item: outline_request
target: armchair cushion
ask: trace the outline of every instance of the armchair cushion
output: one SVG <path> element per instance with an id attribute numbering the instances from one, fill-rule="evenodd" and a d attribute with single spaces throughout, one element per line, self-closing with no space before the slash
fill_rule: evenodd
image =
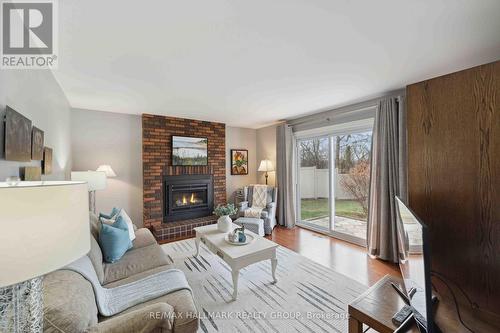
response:
<path id="1" fill-rule="evenodd" d="M 242 208 L 244 209 L 248 208 L 248 201 L 244 201 L 240 202 L 237 204 L 238 208 Z"/>

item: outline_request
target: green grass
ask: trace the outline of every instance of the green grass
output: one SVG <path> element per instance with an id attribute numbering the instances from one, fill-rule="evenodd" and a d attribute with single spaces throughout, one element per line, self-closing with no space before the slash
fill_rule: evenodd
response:
<path id="1" fill-rule="evenodd" d="M 320 199 L 301 199 L 301 216 L 302 220 L 306 220 L 314 218 L 327 217 L 329 213 L 328 204 L 328 199 L 324 198 Z M 366 217 L 361 206 L 357 201 L 351 200 L 337 200 L 335 206 L 335 215 L 345 217 L 366 221 Z"/>

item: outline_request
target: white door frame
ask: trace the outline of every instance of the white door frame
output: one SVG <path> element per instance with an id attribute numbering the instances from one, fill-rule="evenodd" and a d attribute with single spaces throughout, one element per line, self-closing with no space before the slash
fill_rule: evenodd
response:
<path id="1" fill-rule="evenodd" d="M 337 136 L 361 132 L 373 131 L 374 118 L 367 119 L 341 124 L 326 127 L 312 130 L 308 130 L 295 133 L 296 147 L 296 156 L 299 157 L 299 145 L 300 141 L 309 140 L 317 138 L 323 138 L 327 137 L 329 141 L 329 221 L 328 231 L 311 223 L 301 220 L 300 174 L 300 159 L 297 157 L 296 175 L 297 179 L 296 212 L 296 225 L 330 236 L 352 243 L 362 246 L 366 246 L 366 239 L 364 239 L 347 234 L 338 232 L 334 230 L 335 206 L 335 191 L 334 187 L 335 181 L 335 162 L 333 157 L 335 154 L 333 142 L 333 138 Z"/>

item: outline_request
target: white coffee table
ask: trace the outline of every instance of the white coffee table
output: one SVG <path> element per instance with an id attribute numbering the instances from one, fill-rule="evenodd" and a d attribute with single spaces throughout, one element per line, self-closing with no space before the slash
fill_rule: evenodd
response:
<path id="1" fill-rule="evenodd" d="M 194 228 L 196 235 L 195 243 L 196 243 L 196 257 L 199 253 L 200 242 L 204 243 L 210 251 L 217 255 L 227 263 L 230 267 L 232 272 L 233 288 L 233 300 L 237 300 L 239 271 L 243 268 L 254 263 L 266 260 L 271 260 L 271 271 L 274 283 L 278 282 L 275 275 L 277 262 L 276 250 L 279 245 L 247 230 L 244 232 L 252 235 L 255 239 L 250 244 L 240 246 L 228 244 L 225 240 L 226 233 L 222 233 L 217 230 L 217 224 Z M 233 229 L 239 227 L 233 224 Z"/>

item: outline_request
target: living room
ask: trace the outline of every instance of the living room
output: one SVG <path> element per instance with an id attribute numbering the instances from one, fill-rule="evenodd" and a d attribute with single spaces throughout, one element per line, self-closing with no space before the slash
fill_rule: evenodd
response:
<path id="1" fill-rule="evenodd" d="M 2 55 L 0 85 L 0 332 L 496 332 L 500 330 L 500 150 L 500 2 L 492 1 L 347 2 L 343 1 L 233 2 L 43 1 L 2 1 Z"/>

